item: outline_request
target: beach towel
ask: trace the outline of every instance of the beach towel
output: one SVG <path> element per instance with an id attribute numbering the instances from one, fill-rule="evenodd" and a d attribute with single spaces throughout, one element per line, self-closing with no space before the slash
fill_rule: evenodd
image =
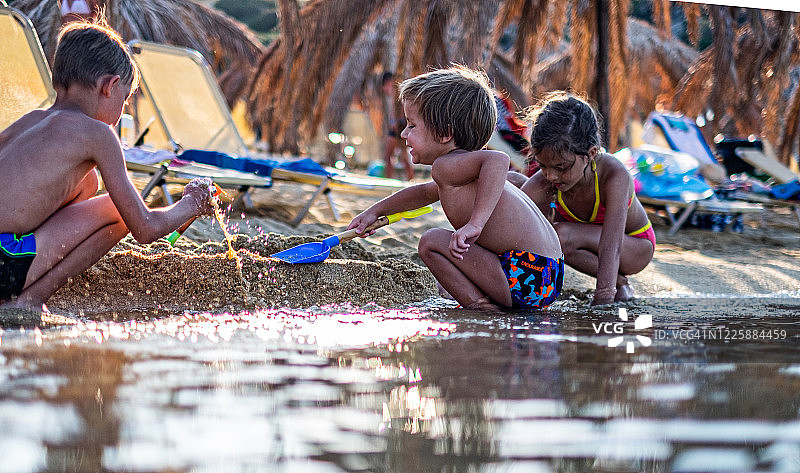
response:
<path id="1" fill-rule="evenodd" d="M 286 160 L 262 159 L 247 157 L 237 157 L 222 152 L 201 150 L 186 150 L 177 157 L 184 161 L 191 161 L 215 166 L 226 169 L 233 169 L 266 177 L 270 177 L 274 169 L 278 168 L 286 170 L 329 177 L 334 175 L 309 157 L 297 160 Z"/>
<path id="2" fill-rule="evenodd" d="M 166 150 L 156 150 L 152 151 L 141 148 L 136 147 L 132 148 L 123 148 L 124 160 L 129 163 L 135 163 L 149 165 L 161 164 L 170 162 L 175 158 L 175 154 Z"/>

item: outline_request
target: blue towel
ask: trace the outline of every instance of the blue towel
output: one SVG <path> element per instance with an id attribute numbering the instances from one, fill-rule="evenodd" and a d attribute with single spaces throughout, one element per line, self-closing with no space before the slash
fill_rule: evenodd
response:
<path id="1" fill-rule="evenodd" d="M 287 161 L 268 159 L 260 159 L 245 157 L 235 157 L 222 152 L 199 150 L 187 150 L 176 157 L 182 160 L 211 165 L 226 169 L 231 169 L 263 176 L 269 177 L 275 168 L 330 177 L 332 174 L 319 164 L 309 158 Z"/>

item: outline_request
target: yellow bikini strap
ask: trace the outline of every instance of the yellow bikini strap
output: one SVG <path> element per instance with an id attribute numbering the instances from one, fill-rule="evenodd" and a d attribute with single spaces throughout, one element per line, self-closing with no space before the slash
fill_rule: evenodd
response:
<path id="1" fill-rule="evenodd" d="M 639 229 L 632 232 L 628 233 L 629 236 L 635 236 L 645 232 L 646 231 L 652 227 L 652 225 L 650 221 L 648 219 L 648 221 L 644 226 Z"/>
<path id="2" fill-rule="evenodd" d="M 595 201 L 592 214 L 589 220 L 590 223 L 593 223 L 596 219 L 599 208 L 600 203 L 600 199 L 599 184 L 598 175 L 596 169 L 596 163 L 592 158 L 591 163 L 592 170 L 594 174 L 595 194 Z"/>

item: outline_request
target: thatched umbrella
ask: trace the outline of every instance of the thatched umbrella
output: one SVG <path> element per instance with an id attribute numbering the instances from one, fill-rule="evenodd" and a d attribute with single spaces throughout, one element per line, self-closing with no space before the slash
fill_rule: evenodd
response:
<path id="1" fill-rule="evenodd" d="M 489 75 L 501 86 L 518 99 L 529 101 L 503 63 L 490 57 L 485 45 L 491 35 L 497 2 L 486 0 L 466 4 L 453 0 L 379 0 L 367 2 L 348 2 L 344 9 L 340 2 L 319 0 L 298 11 L 300 29 L 282 27 L 282 35 L 262 58 L 249 93 L 251 119 L 259 126 L 274 151 L 295 151 L 311 140 L 322 123 L 326 131 L 338 131 L 354 96 L 359 95 L 377 127 L 383 120 L 382 104 L 386 100 L 376 81 L 382 71 L 393 71 L 397 80 L 402 80 L 433 67 L 441 67 L 456 62 L 476 67 L 483 66 L 490 60 Z M 284 80 L 285 70 L 302 71 L 302 77 L 317 77 L 315 87 Z M 308 63 L 307 49 L 318 51 L 325 60 L 321 65 Z M 300 45 L 300 51 L 293 53 L 285 45 L 288 40 Z M 325 69 L 324 75 L 314 72 L 320 67 Z M 292 0 L 284 0 L 284 4 L 294 5 Z M 282 12 L 292 10 L 282 6 Z M 283 104 L 293 104 L 292 110 Z"/>
<path id="2" fill-rule="evenodd" d="M 800 14 L 796 13 L 708 6 L 712 27 L 713 39 L 712 46 L 701 54 L 678 85 L 674 94 L 673 107 L 691 116 L 705 114 L 711 118 L 709 137 L 719 133 L 742 136 L 753 134 L 765 137 L 775 146 L 780 158 L 786 163 L 796 149 L 800 131 L 800 87 L 796 78 L 800 71 L 800 53 L 798 49 L 800 29 Z M 747 20 L 737 27 L 738 20 L 743 18 Z"/>
<path id="3" fill-rule="evenodd" d="M 359 53 L 352 46 L 357 43 L 363 46 L 375 43 L 362 36 L 365 26 L 369 29 L 382 22 L 391 14 L 390 7 L 396 2 L 392 0 L 319 0 L 312 2 L 300 10 L 295 0 L 280 0 L 281 36 L 272 43 L 259 62 L 248 92 L 249 116 L 254 125 L 261 129 L 272 150 L 299 153 L 301 145 L 309 142 L 315 135 L 330 101 L 337 78 L 341 72 L 357 74 L 349 83 L 361 84 L 366 65 L 344 69 L 352 52 Z M 352 98 L 352 90 L 345 95 L 347 105 Z"/>
<path id="4" fill-rule="evenodd" d="M 298 151 L 301 145 L 310 141 L 323 119 L 322 111 L 328 111 L 327 127 L 335 127 L 343 113 L 341 109 L 353 96 L 353 84 L 368 89 L 371 82 L 367 79 L 377 69 L 392 69 L 400 79 L 455 62 L 486 69 L 499 86 L 516 95 L 515 100 L 522 105 L 530 104 L 535 65 L 542 55 L 559 46 L 568 19 L 567 12 L 572 11 L 573 54 L 590 56 L 573 62 L 571 82 L 572 88 L 592 94 L 597 77 L 594 71 L 593 0 L 577 0 L 571 9 L 564 2 L 553 0 L 480 0 L 466 3 L 453 0 L 384 0 L 364 1 L 318 0 L 299 10 L 294 0 L 281 0 L 282 35 L 261 61 L 248 94 L 251 118 L 260 128 L 274 151 Z M 608 0 L 613 8 L 610 23 L 610 66 L 612 81 L 610 128 L 616 133 L 623 123 L 628 99 L 626 85 L 627 69 L 625 32 L 628 2 L 621 0 Z M 500 37 L 512 23 L 516 25 L 517 37 L 510 52 L 499 52 Z M 392 24 L 389 17 L 398 17 L 394 28 L 376 28 L 377 23 Z M 359 71 L 338 67 L 342 64 L 360 64 Z M 304 82 L 286 80 L 287 71 L 295 77 L 304 77 Z M 339 79 L 339 71 L 347 75 L 347 79 Z M 383 30 L 389 39 L 380 37 Z M 542 45 L 541 37 L 549 38 Z"/>
<path id="5" fill-rule="evenodd" d="M 698 56 L 697 51 L 676 38 L 663 36 L 656 27 L 638 19 L 627 18 L 628 52 L 630 73 L 628 102 L 626 106 L 627 118 L 644 119 L 648 113 L 657 108 L 664 108 L 666 102 L 671 102 L 671 93 Z M 560 52 L 551 55 L 537 64 L 533 72 L 533 95 L 537 96 L 552 90 L 569 88 L 573 86 L 571 79 L 572 61 L 571 49 L 565 46 Z"/>
<path id="6" fill-rule="evenodd" d="M 217 10 L 192 0 L 98 0 L 105 12 L 109 24 L 127 41 L 136 39 L 188 47 L 198 50 L 211 65 L 219 76 L 227 71 L 234 71 L 243 77 L 254 67 L 264 50 L 263 46 L 252 31 L 244 25 Z M 12 0 L 9 5 L 20 10 L 32 19 L 47 57 L 53 59 L 56 38 L 61 25 L 61 16 L 57 0 Z M 231 104 L 244 88 L 240 79 L 237 89 L 235 78 L 228 74 L 229 86 L 223 88 L 227 99 Z"/>
<path id="7" fill-rule="evenodd" d="M 618 137 L 631 116 L 640 118 L 659 105 L 694 116 L 713 104 L 717 116 L 709 130 L 779 135 L 774 140 L 787 157 L 796 139 L 800 110 L 796 81 L 789 81 L 791 71 L 797 68 L 796 14 L 749 13 L 741 28 L 732 16 L 740 10 L 683 3 L 689 38 L 697 43 L 700 14 L 709 13 L 714 32 L 714 46 L 702 54 L 672 36 L 669 0 L 653 0 L 653 26 L 628 18 L 628 0 L 476 0 L 466 5 L 455 0 L 316 0 L 300 10 L 295 0 L 281 0 L 283 35 L 262 58 L 249 90 L 250 115 L 274 151 L 297 151 L 320 130 L 337 131 L 353 97 L 358 96 L 370 111 L 384 99 L 374 79 L 384 70 L 393 70 L 399 80 L 453 62 L 485 68 L 496 85 L 512 94 L 516 102 L 524 107 L 545 88 L 568 88 L 586 94 L 604 109 L 610 149 L 622 144 Z"/>

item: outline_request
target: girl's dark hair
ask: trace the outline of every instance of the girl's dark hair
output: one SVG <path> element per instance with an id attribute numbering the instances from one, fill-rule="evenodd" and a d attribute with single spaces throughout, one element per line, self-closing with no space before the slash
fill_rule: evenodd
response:
<path id="1" fill-rule="evenodd" d="M 527 111 L 527 118 L 533 125 L 532 129 L 531 142 L 533 152 L 549 149 L 559 153 L 568 152 L 579 155 L 587 155 L 590 148 L 594 146 L 601 147 L 601 124 L 597 113 L 587 101 L 571 93 L 563 91 L 559 91 L 545 95 L 539 103 Z"/>

